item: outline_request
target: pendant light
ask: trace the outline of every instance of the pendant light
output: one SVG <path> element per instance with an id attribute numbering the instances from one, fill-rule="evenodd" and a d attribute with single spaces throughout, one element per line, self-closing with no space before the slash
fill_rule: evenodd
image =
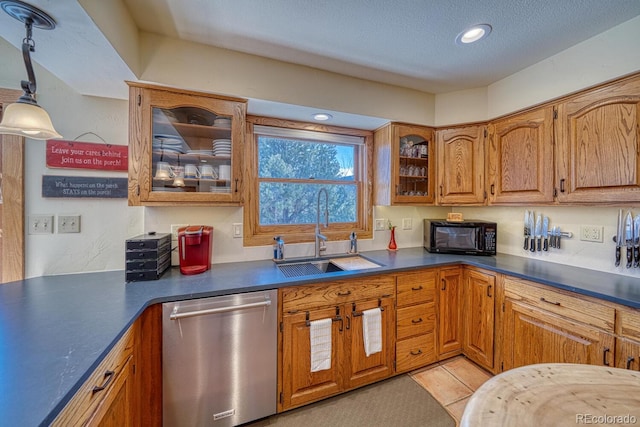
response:
<path id="1" fill-rule="evenodd" d="M 46 111 L 36 103 L 36 81 L 31 60 L 30 53 L 35 51 L 35 43 L 32 38 L 32 28 L 35 27 L 48 30 L 55 28 L 56 22 L 48 14 L 29 4 L 16 0 L 0 0 L 0 7 L 12 17 L 24 23 L 26 28 L 26 35 L 22 43 L 22 53 L 29 81 L 20 81 L 24 93 L 16 102 L 5 107 L 0 125 L 0 134 L 11 134 L 36 139 L 63 138 L 54 128 L 50 118 Z"/>

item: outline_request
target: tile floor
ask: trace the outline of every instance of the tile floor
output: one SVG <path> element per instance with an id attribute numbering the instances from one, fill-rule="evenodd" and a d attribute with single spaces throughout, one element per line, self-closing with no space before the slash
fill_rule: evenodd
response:
<path id="1" fill-rule="evenodd" d="M 467 402 L 475 390 L 493 375 L 463 356 L 459 356 L 410 373 L 411 377 L 428 391 L 451 415 L 458 425 Z"/>

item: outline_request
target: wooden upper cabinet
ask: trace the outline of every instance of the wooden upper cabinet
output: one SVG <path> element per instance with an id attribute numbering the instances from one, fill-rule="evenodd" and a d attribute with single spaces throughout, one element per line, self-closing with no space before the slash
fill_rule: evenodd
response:
<path id="1" fill-rule="evenodd" d="M 485 201 L 485 164 L 484 159 L 485 147 L 485 126 L 468 126 L 468 127 L 438 130 L 436 133 L 438 174 L 437 201 L 439 205 L 483 205 Z"/>
<path id="2" fill-rule="evenodd" d="M 381 205 L 432 204 L 435 200 L 434 194 L 435 168 L 433 162 L 435 158 L 435 146 L 433 129 L 423 126 L 395 123 L 390 123 L 375 131 L 374 136 L 375 164 L 375 173 L 374 204 Z"/>
<path id="3" fill-rule="evenodd" d="M 129 205 L 239 205 L 242 200 L 242 146 L 245 136 L 246 100 L 203 93 L 135 83 L 130 83 L 129 115 Z"/>
<path id="4" fill-rule="evenodd" d="M 488 161 L 487 170 L 488 176 L 489 204 L 493 205 L 506 204 L 545 204 L 553 202 L 553 178 L 554 174 L 553 161 L 553 107 L 549 106 L 489 123 Z"/>
<path id="5" fill-rule="evenodd" d="M 556 188 L 558 192 L 558 201 L 576 203 L 601 203 L 618 204 L 622 202 L 640 202 L 640 76 L 635 76 L 594 89 L 573 97 L 558 105 L 557 134 Z"/>

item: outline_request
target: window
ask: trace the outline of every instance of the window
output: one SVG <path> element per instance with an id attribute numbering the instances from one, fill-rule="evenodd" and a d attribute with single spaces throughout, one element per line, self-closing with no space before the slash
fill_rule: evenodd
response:
<path id="1" fill-rule="evenodd" d="M 360 237 L 370 237 L 370 166 L 366 161 L 372 138 L 371 132 L 309 124 L 286 122 L 287 127 L 280 126 L 282 122 L 264 118 L 250 118 L 250 134 L 247 141 L 252 146 L 247 157 L 255 167 L 247 167 L 246 176 L 248 201 L 245 205 L 245 245 L 264 245 L 272 243 L 273 236 L 280 235 L 288 242 L 314 241 L 314 230 L 318 214 L 318 196 L 320 189 L 326 189 L 328 194 L 329 228 L 323 228 L 323 233 L 333 240 L 347 239 L 349 232 L 356 231 Z M 324 220 L 324 196 L 322 196 L 320 220 Z"/>

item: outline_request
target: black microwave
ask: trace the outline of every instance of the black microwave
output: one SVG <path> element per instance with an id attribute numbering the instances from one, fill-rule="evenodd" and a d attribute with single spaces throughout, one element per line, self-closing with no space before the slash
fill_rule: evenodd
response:
<path id="1" fill-rule="evenodd" d="M 458 221 L 455 222 L 443 220 L 429 219 L 424 219 L 424 236 L 423 243 L 426 250 L 433 253 L 444 253 L 474 255 L 496 255 L 497 228 L 497 223 L 491 222 L 474 220 Z"/>

